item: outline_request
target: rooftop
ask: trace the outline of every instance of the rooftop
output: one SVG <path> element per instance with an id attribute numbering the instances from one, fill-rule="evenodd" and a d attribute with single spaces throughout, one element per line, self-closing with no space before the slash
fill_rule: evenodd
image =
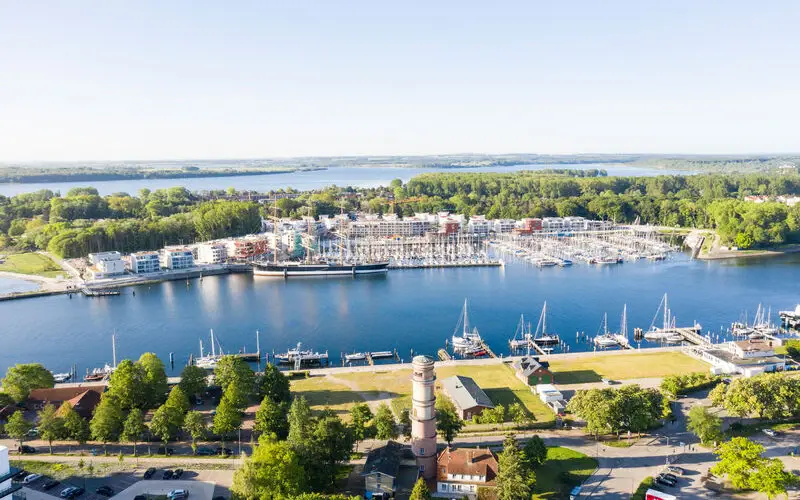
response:
<path id="1" fill-rule="evenodd" d="M 769 364 L 776 364 L 785 363 L 784 357 L 776 356 L 765 356 L 746 358 L 741 358 L 730 351 L 726 349 L 707 349 L 706 353 L 715 357 L 722 361 L 727 362 L 742 367 L 748 367 Z"/>
<path id="2" fill-rule="evenodd" d="M 408 448 L 394 441 L 389 440 L 386 445 L 376 448 L 369 452 L 363 470 L 362 475 L 368 475 L 376 472 L 393 477 L 397 477 L 401 461 L 405 452 Z"/>
<path id="3" fill-rule="evenodd" d="M 491 400 L 472 378 L 457 375 L 442 380 L 442 386 L 444 391 L 453 401 L 462 410 L 479 406 L 490 408 L 495 408 Z"/>
<path id="4" fill-rule="evenodd" d="M 439 455 L 437 460 L 438 466 L 437 476 L 440 481 L 447 480 L 447 474 L 458 474 L 476 476 L 485 476 L 486 482 L 480 484 L 494 485 L 498 466 L 497 458 L 491 450 L 487 449 L 462 449 L 446 447 Z M 464 482 L 477 482 L 473 481 L 464 480 Z"/>
<path id="5" fill-rule="evenodd" d="M 737 347 L 743 351 L 748 352 L 770 352 L 774 350 L 773 341 L 753 340 L 746 340 L 744 341 L 737 341 L 733 342 Z"/>
<path id="6" fill-rule="evenodd" d="M 516 370 L 521 371 L 524 376 L 529 376 L 534 374 L 538 369 L 547 369 L 550 365 L 546 362 L 540 362 L 538 358 L 533 356 L 523 356 L 523 357 L 513 362 L 512 367 Z"/>

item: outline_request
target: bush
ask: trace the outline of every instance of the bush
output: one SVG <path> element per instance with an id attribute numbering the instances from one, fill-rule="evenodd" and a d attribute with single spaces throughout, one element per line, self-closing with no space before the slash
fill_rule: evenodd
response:
<path id="1" fill-rule="evenodd" d="M 634 494 L 632 495 L 631 500 L 645 500 L 645 495 L 648 489 L 652 487 L 654 482 L 653 477 L 648 476 L 642 481 Z"/>
<path id="2" fill-rule="evenodd" d="M 699 372 L 682 375 L 667 376 L 663 380 L 660 387 L 663 392 L 673 397 L 678 395 L 687 394 L 713 386 L 718 382 L 719 377 L 706 373 Z"/>

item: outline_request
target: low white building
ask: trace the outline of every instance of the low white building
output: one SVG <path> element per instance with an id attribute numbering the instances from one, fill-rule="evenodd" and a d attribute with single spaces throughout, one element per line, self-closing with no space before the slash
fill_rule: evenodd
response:
<path id="1" fill-rule="evenodd" d="M 125 273 L 125 264 L 120 253 L 115 251 L 105 252 L 89 254 L 89 260 L 92 265 L 88 269 L 92 279 L 101 279 L 109 277 L 121 275 Z"/>
<path id="2" fill-rule="evenodd" d="M 710 371 L 715 374 L 741 374 L 747 378 L 761 373 L 785 370 L 785 358 L 775 353 L 776 342 L 768 340 L 748 340 L 731 342 L 719 347 L 697 347 L 688 349 L 688 352 L 712 364 Z"/>
<path id="3" fill-rule="evenodd" d="M 137 274 L 159 272 L 161 268 L 160 264 L 159 253 L 152 251 L 135 252 L 129 256 L 129 271 Z"/>
<path id="4" fill-rule="evenodd" d="M 167 269 L 178 270 L 194 267 L 194 256 L 190 248 L 184 247 L 166 247 L 160 251 L 160 266 Z"/>
<path id="5" fill-rule="evenodd" d="M 10 467 L 8 448 L 4 446 L 0 446 L 0 500 L 11 500 L 13 493 L 21 489 L 21 485 L 12 485 L 12 476 L 16 474 L 19 471 Z"/>
<path id="6" fill-rule="evenodd" d="M 206 264 L 217 264 L 224 263 L 227 259 L 227 245 L 221 242 L 208 242 L 197 245 L 196 250 L 197 255 L 195 260 L 199 263 Z"/>
<path id="7" fill-rule="evenodd" d="M 535 389 L 540 398 L 544 403 L 548 403 L 560 401 L 564 399 L 563 394 L 559 391 L 551 384 L 540 384 L 535 386 Z"/>

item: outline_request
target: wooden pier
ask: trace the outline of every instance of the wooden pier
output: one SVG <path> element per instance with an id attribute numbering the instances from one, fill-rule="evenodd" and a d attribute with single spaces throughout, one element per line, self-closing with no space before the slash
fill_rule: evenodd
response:
<path id="1" fill-rule="evenodd" d="M 497 356 L 483 339 L 482 338 L 480 343 L 483 350 L 484 349 L 489 357 L 492 358 L 497 358 Z"/>
<path id="2" fill-rule="evenodd" d="M 694 344 L 701 346 L 705 346 L 712 345 L 712 342 L 708 339 L 699 334 L 699 332 L 697 329 L 690 327 L 684 327 L 682 328 L 676 328 L 668 330 L 670 333 L 674 332 L 684 337 L 685 340 Z"/>
<path id="3" fill-rule="evenodd" d="M 121 293 L 119 290 L 105 289 L 92 289 L 87 287 L 83 287 L 79 290 L 87 297 L 117 296 Z"/>
<path id="4" fill-rule="evenodd" d="M 452 360 L 452 358 L 445 348 L 440 348 L 437 353 L 440 360 L 444 361 L 448 361 Z"/>
<path id="5" fill-rule="evenodd" d="M 371 354 L 371 353 L 368 352 L 365 354 L 366 360 L 370 366 L 374 366 L 374 360 Z"/>

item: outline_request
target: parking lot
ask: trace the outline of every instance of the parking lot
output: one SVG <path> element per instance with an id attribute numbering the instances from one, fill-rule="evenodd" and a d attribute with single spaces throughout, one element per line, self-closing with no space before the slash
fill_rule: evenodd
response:
<path id="1" fill-rule="evenodd" d="M 52 500 L 58 498 L 62 491 L 71 486 L 84 488 L 85 492 L 79 496 L 80 500 L 104 500 L 109 497 L 96 493 L 97 488 L 108 485 L 113 491 L 113 498 L 132 500 L 138 494 L 162 496 L 175 489 L 187 489 L 191 497 L 200 500 L 209 500 L 220 496 L 228 498 L 233 471 L 229 470 L 186 470 L 180 479 L 162 480 L 165 469 L 159 468 L 149 481 L 142 478 L 146 468 L 142 467 L 132 470 L 112 473 L 101 477 L 72 477 L 62 480 L 56 485 L 47 490 L 43 487 L 51 477 L 44 476 L 30 483 L 24 484 L 24 489 L 29 500 Z"/>

